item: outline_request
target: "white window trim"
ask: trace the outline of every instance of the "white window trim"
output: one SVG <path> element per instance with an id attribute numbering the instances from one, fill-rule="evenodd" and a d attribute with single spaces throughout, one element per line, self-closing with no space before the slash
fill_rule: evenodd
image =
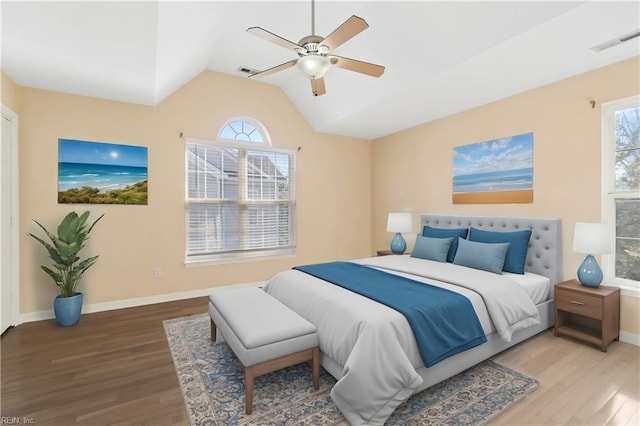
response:
<path id="1" fill-rule="evenodd" d="M 202 255 L 195 258 L 186 254 L 189 241 L 189 236 L 186 231 L 188 227 L 188 216 L 187 211 L 189 204 L 185 198 L 185 267 L 191 267 L 248 262 L 267 260 L 272 260 L 295 257 L 297 253 L 296 218 L 294 216 L 291 234 L 294 243 L 294 247 L 268 249 L 260 251 L 226 253 L 206 255 Z M 294 171 L 296 168 L 296 152 L 292 150 L 278 149 L 271 147 L 271 142 L 268 134 L 263 134 L 265 141 L 261 143 L 259 142 L 241 141 L 224 138 L 220 138 L 214 141 L 210 140 L 194 138 L 185 138 L 184 149 L 184 158 L 186 158 L 188 149 L 188 144 L 193 143 L 203 145 L 210 145 L 218 147 L 239 148 L 253 150 L 267 150 L 271 152 L 280 153 L 291 155 Z M 234 118 L 228 122 L 241 120 L 248 121 L 255 126 L 261 131 L 263 131 L 263 126 L 254 120 L 246 118 Z M 185 177 L 184 188 L 187 183 L 186 168 L 188 167 L 185 160 Z M 296 208 L 296 198 L 294 192 L 293 199 L 293 207 Z"/>
<path id="2" fill-rule="evenodd" d="M 615 150 L 611 140 L 611 135 L 615 128 L 614 111 L 640 105 L 640 95 L 626 98 L 602 104 L 601 162 L 601 191 L 602 195 L 601 206 L 602 223 L 606 223 L 610 227 L 611 235 L 615 237 L 615 220 L 614 199 L 612 195 L 615 191 L 615 179 L 610 171 L 614 162 Z M 615 278 L 615 240 L 611 241 L 611 250 L 613 254 L 603 255 L 601 260 L 605 284 L 620 287 L 623 294 L 640 297 L 640 283 L 630 280 Z M 628 191 L 624 193 L 618 192 L 616 198 L 636 198 L 640 196 L 640 191 Z"/>
<path id="3" fill-rule="evenodd" d="M 250 117 L 246 116 L 240 116 L 229 119 L 220 127 L 216 143 L 219 141 L 228 141 L 236 147 L 240 146 L 250 146 L 254 147 L 259 146 L 266 146 L 270 148 L 272 147 L 272 143 L 271 138 L 269 133 L 263 124 L 256 120 Z M 232 123 L 240 121 L 247 122 L 256 128 L 263 137 L 263 142 L 242 141 L 240 140 L 224 138 L 220 136 L 221 131 Z M 211 141 L 207 142 L 211 144 Z"/>
<path id="4" fill-rule="evenodd" d="M 296 248 L 290 248 L 288 249 L 275 249 L 262 252 L 246 253 L 229 253 L 205 256 L 200 256 L 196 259 L 191 259 L 185 256 L 185 265 L 189 268 L 194 267 L 238 263 L 242 263 L 266 260 L 274 260 L 279 259 L 292 258 L 296 256 Z"/>

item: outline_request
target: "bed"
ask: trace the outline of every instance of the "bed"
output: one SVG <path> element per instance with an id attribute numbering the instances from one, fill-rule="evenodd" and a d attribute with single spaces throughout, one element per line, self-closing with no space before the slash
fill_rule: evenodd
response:
<path id="1" fill-rule="evenodd" d="M 338 381 L 332 390 L 331 397 L 345 417 L 353 425 L 368 424 L 381 425 L 399 405 L 412 395 L 457 374 L 486 359 L 553 326 L 553 289 L 555 284 L 562 281 L 561 226 L 559 218 L 549 218 L 422 214 L 420 218 L 420 229 L 426 226 L 439 229 L 468 228 L 499 232 L 531 230 L 523 274 L 497 274 L 444 262 L 438 262 L 406 256 L 389 256 L 360 259 L 351 262 L 402 277 L 450 290 L 463 295 L 471 301 L 486 338 L 485 342 L 426 367 L 406 317 L 390 307 L 298 270 L 284 271 L 274 276 L 264 287 L 265 291 L 317 326 L 320 341 L 321 365 Z M 512 314 L 510 306 L 521 303 L 528 306 L 529 312 L 504 325 Z M 495 303 L 507 305 L 498 308 Z"/>

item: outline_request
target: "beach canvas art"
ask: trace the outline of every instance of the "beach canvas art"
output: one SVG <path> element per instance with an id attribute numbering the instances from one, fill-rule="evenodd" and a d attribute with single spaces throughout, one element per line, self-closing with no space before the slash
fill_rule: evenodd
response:
<path id="1" fill-rule="evenodd" d="M 89 204 L 128 204 L 147 205 L 147 151 L 146 147 L 65 139 L 58 139 L 58 203 Z"/>
<path id="2" fill-rule="evenodd" d="M 518 203 L 533 203 L 533 133 L 522 134 L 454 148 L 453 163 L 453 204 Z"/>

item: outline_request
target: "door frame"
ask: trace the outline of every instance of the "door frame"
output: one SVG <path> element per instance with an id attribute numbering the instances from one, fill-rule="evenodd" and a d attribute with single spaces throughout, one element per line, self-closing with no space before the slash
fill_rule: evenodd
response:
<path id="1" fill-rule="evenodd" d="M 11 142 L 10 146 L 11 156 L 11 183 L 10 194 L 11 200 L 9 213 L 11 218 L 10 230 L 11 250 L 14 255 L 11 259 L 10 270 L 11 300 L 10 326 L 16 326 L 20 324 L 19 267 L 20 264 L 19 259 L 20 254 L 19 239 L 19 214 L 18 151 L 18 115 L 12 110 L 3 104 L 1 104 L 1 110 L 2 116 L 10 121 L 11 131 Z"/>

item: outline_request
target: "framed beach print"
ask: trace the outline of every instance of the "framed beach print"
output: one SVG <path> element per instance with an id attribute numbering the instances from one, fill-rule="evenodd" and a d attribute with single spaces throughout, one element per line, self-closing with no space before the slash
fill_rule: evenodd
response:
<path id="1" fill-rule="evenodd" d="M 138 146 L 64 139 L 58 139 L 58 202 L 68 204 L 124 204 L 147 205 L 147 189 L 148 185 L 147 164 L 147 148 Z"/>
<path id="2" fill-rule="evenodd" d="M 533 203 L 533 133 L 522 134 L 454 148 L 453 161 L 453 189 L 452 200 L 454 204 L 522 203 Z"/>

